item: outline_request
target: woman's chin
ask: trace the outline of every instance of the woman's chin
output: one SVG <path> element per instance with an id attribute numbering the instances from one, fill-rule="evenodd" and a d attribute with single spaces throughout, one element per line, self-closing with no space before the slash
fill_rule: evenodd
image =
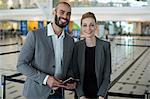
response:
<path id="1" fill-rule="evenodd" d="M 91 38 L 95 35 L 86 35 L 86 38 Z"/>

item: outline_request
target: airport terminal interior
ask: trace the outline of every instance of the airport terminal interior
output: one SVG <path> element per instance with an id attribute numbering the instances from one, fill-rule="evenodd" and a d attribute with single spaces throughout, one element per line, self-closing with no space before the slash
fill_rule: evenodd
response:
<path id="1" fill-rule="evenodd" d="M 70 23 L 65 27 L 65 31 L 73 37 L 76 42 L 80 40 L 80 19 L 82 14 L 90 11 L 96 14 L 97 22 L 97 31 L 95 35 L 99 38 L 111 43 L 112 72 L 111 77 L 111 81 L 107 96 L 108 96 L 108 99 L 150 99 L 150 36 L 150 0 L 0 0 L 0 99 L 26 99 L 22 95 L 23 86 L 25 81 L 26 77 L 17 71 L 16 67 L 18 56 L 23 45 L 26 39 L 27 33 L 33 29 L 44 28 L 53 18 L 52 11 L 56 4 L 61 1 L 65 1 L 70 3 L 72 7 L 72 13 Z M 74 99 L 74 91 L 65 90 L 65 99 Z"/>

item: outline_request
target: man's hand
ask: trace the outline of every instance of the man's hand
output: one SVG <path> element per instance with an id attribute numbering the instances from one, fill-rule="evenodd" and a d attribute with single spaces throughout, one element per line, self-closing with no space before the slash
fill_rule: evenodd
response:
<path id="1" fill-rule="evenodd" d="M 55 87 L 66 87 L 61 83 L 62 81 L 58 79 L 53 76 L 49 76 L 47 82 L 48 86 L 52 88 Z"/>
<path id="2" fill-rule="evenodd" d="M 71 90 L 76 88 L 76 82 L 72 83 L 69 83 L 65 84 L 65 88 L 68 89 L 70 89 Z"/>
<path id="3" fill-rule="evenodd" d="M 105 98 L 101 96 L 100 95 L 98 99 L 103 99 Z"/>

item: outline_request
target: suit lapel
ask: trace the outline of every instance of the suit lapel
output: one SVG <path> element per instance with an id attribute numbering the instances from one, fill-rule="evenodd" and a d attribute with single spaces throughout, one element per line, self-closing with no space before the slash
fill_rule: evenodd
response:
<path id="1" fill-rule="evenodd" d="M 69 49 L 67 43 L 67 38 L 65 34 L 65 37 L 63 41 L 63 55 L 62 64 L 63 68 L 62 66 L 63 70 L 64 70 L 65 61 L 67 57 L 67 53 L 65 52 L 69 52 L 67 50 Z"/>
<path id="2" fill-rule="evenodd" d="M 47 44 L 50 49 L 50 50 L 52 57 L 55 57 L 53 45 L 52 37 L 51 36 L 47 36 L 47 28 L 45 28 L 45 32 L 46 36 L 45 34 L 46 38 Z M 54 60 L 55 63 L 55 58 L 53 58 Z"/>
<path id="3" fill-rule="evenodd" d="M 62 66 L 62 74 L 66 73 L 67 71 L 67 69 L 65 68 L 69 68 L 65 66 L 69 66 L 67 65 L 66 64 L 67 60 L 69 53 L 68 53 L 70 49 L 69 46 L 68 41 L 69 43 L 68 36 L 65 32 L 65 37 L 63 41 L 63 53 Z"/>

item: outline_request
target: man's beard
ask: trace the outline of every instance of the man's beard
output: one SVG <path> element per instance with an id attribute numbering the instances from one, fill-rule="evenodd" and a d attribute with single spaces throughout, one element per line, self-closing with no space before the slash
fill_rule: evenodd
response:
<path id="1" fill-rule="evenodd" d="M 61 18 L 62 17 L 58 17 L 56 14 L 55 16 L 55 24 L 61 28 L 63 28 L 69 24 L 69 20 L 68 19 L 64 19 L 67 21 L 64 23 L 59 23 L 59 22 Z"/>

